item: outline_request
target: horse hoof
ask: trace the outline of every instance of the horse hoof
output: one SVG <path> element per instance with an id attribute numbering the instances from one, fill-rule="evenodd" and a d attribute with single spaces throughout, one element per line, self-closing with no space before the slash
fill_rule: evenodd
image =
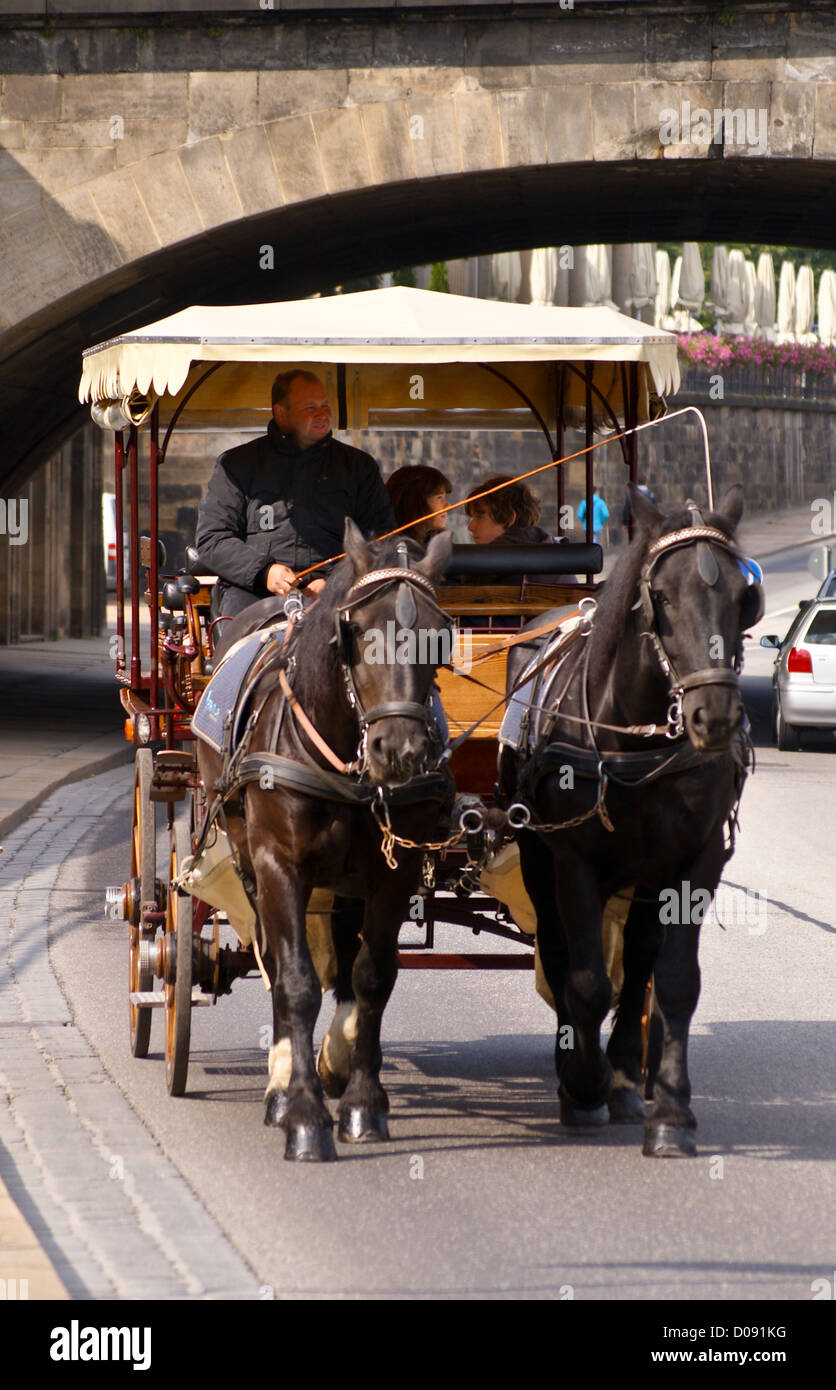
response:
<path id="1" fill-rule="evenodd" d="M 342 1078 L 331 1071 L 325 1060 L 323 1048 L 320 1048 L 316 1065 L 317 1073 L 323 1090 L 326 1096 L 332 1099 L 338 1099 L 342 1097 L 347 1085 L 347 1079 Z"/>
<path id="2" fill-rule="evenodd" d="M 644 1102 L 638 1092 L 629 1088 L 618 1088 L 612 1092 L 608 1099 L 609 1121 L 613 1124 L 645 1124 L 646 1111 Z"/>
<path id="3" fill-rule="evenodd" d="M 287 1093 L 282 1091 L 273 1091 L 266 1099 L 266 1104 L 264 1120 L 264 1124 L 270 1126 L 280 1126 L 287 1111 Z"/>
<path id="4" fill-rule="evenodd" d="M 562 1125 L 570 1129 L 583 1132 L 603 1126 L 608 1122 L 609 1116 L 607 1105 L 603 1104 L 590 1108 L 582 1108 L 565 1096 L 560 1096 L 560 1120 Z"/>
<path id="5" fill-rule="evenodd" d="M 340 1118 L 338 1137 L 341 1142 L 351 1143 L 385 1141 L 389 1139 L 388 1126 L 385 1113 L 381 1110 L 358 1106 L 350 1107 L 346 1114 Z"/>
<path id="6" fill-rule="evenodd" d="M 694 1129 L 663 1123 L 646 1126 L 642 1155 L 663 1158 L 695 1157 L 697 1153 Z"/>
<path id="7" fill-rule="evenodd" d="M 331 1126 L 307 1125 L 298 1125 L 288 1131 L 284 1159 L 291 1161 L 328 1162 L 338 1159 Z"/>

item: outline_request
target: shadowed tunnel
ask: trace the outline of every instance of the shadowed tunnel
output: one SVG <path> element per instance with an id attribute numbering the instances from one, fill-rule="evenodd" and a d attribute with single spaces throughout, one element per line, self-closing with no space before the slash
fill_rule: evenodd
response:
<path id="1" fill-rule="evenodd" d="M 721 158 L 571 164 L 484 172 L 391 184 L 320 199 L 234 222 L 129 264 L 58 301 L 3 335 L 0 374 L 0 488 L 9 495 L 88 417 L 76 398 L 83 349 L 193 304 L 260 302 L 302 297 L 357 276 L 430 261 L 547 245 L 670 240 L 737 240 L 828 248 L 836 246 L 833 163 L 813 161 Z M 259 268 L 260 247 L 273 247 L 275 270 Z"/>

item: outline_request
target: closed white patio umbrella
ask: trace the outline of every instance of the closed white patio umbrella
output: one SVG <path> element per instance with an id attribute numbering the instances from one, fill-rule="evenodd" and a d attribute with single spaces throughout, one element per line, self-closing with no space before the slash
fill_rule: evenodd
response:
<path id="1" fill-rule="evenodd" d="M 632 312 L 638 315 L 642 309 L 655 304 L 657 285 L 655 260 L 652 243 L 634 243 L 631 248 L 630 289 L 630 297 Z"/>
<path id="2" fill-rule="evenodd" d="M 825 269 L 822 273 L 819 286 L 818 299 L 818 335 L 822 345 L 836 345 L 836 272 L 830 269 Z"/>
<path id="3" fill-rule="evenodd" d="M 795 331 L 798 343 L 810 345 L 816 343 L 817 339 L 813 330 L 815 311 L 814 279 L 812 269 L 809 265 L 804 265 L 799 268 L 796 284 Z"/>
<path id="4" fill-rule="evenodd" d="M 750 260 L 745 260 L 745 266 L 747 291 L 746 300 L 745 330 L 748 336 L 754 335 L 756 325 L 755 312 L 755 306 L 757 287 L 757 276 L 755 264 Z"/>
<path id="5" fill-rule="evenodd" d="M 522 268 L 521 257 L 518 251 L 493 254 L 492 263 L 492 275 L 495 293 L 497 298 L 506 302 L 516 302 L 518 297 L 522 281 Z"/>
<path id="6" fill-rule="evenodd" d="M 776 292 L 774 266 L 771 254 L 763 251 L 758 260 L 754 311 L 755 323 L 755 337 L 771 341 L 775 339 Z"/>
<path id="7" fill-rule="evenodd" d="M 617 306 L 612 299 L 612 247 L 608 244 L 592 244 L 585 247 L 585 294 L 584 307 L 604 306 L 616 310 Z"/>
<path id="8" fill-rule="evenodd" d="M 779 343 L 791 342 L 795 340 L 795 311 L 796 283 L 795 270 L 792 263 L 786 261 L 782 263 L 779 280 L 777 312 L 777 334 Z"/>
<path id="9" fill-rule="evenodd" d="M 709 288 L 709 298 L 708 302 L 713 311 L 715 318 L 715 328 L 718 332 L 722 331 L 723 321 L 728 315 L 728 300 L 729 258 L 727 249 L 724 245 L 714 246 L 712 257 L 712 264 Z"/>
<path id="10" fill-rule="evenodd" d="M 733 336 L 743 335 L 746 331 L 747 310 L 749 301 L 749 286 L 744 253 L 739 250 L 733 250 L 729 253 L 727 299 L 728 311 L 724 331 Z"/>
<path id="11" fill-rule="evenodd" d="M 699 331 L 701 327 L 699 320 L 693 317 L 703 304 L 705 293 L 705 282 L 698 244 L 693 242 L 684 242 L 683 253 L 677 262 L 678 274 L 676 268 L 674 274 L 674 286 L 672 290 L 672 306 L 677 322 L 677 331 Z"/>
<path id="12" fill-rule="evenodd" d="M 532 251 L 529 278 L 530 284 L 531 304 L 545 306 L 553 304 L 558 280 L 558 255 L 556 247 L 536 249 Z"/>
<path id="13" fill-rule="evenodd" d="M 657 250 L 655 258 L 656 288 L 654 315 L 654 326 L 668 329 L 672 327 L 670 311 L 672 280 L 669 254 L 663 250 Z"/>

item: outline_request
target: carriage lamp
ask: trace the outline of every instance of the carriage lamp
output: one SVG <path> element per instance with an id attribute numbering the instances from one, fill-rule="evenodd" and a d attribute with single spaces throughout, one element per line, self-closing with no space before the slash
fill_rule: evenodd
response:
<path id="1" fill-rule="evenodd" d="M 138 744 L 144 746 L 150 743 L 152 734 L 151 720 L 145 712 L 134 715 L 134 741 Z"/>

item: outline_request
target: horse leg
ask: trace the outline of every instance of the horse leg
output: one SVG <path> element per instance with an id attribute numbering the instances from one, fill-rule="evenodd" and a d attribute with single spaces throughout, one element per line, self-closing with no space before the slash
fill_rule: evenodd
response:
<path id="1" fill-rule="evenodd" d="M 600 927 L 602 906 L 592 884 L 586 914 L 598 920 L 597 947 L 594 940 L 589 951 L 576 941 L 573 956 L 565 928 L 567 903 L 576 920 L 583 908 L 564 891 L 561 895 L 554 854 L 549 847 L 533 834 L 522 832 L 518 836 L 524 883 L 537 913 L 537 940 L 542 966 L 554 999 L 557 1013 L 555 1065 L 559 1088 L 562 1123 L 580 1128 L 602 1125 L 608 1118 L 604 1102 L 609 1084 L 609 1069 L 599 1044 L 600 1025 L 609 1007 L 611 991 L 603 960 Z M 564 872 L 563 879 L 575 881 L 579 877 L 574 868 L 571 873 Z"/>
<path id="2" fill-rule="evenodd" d="M 603 902 L 594 877 L 580 862 L 575 861 L 557 874 L 557 901 L 566 936 L 568 959 L 565 996 L 572 1027 L 567 1038 L 560 1029 L 556 1052 L 562 1124 L 583 1129 L 605 1124 L 609 1116 L 606 1104 L 612 1080 L 611 1068 L 600 1047 L 600 1027 L 610 1007 L 612 994 L 611 984 L 604 965 L 602 935 Z"/>
<path id="3" fill-rule="evenodd" d="M 614 1024 L 606 1055 L 613 1069 L 613 1085 L 608 1102 L 610 1122 L 624 1124 L 645 1123 L 642 1069 L 643 1043 L 641 1020 L 644 1008 L 647 985 L 653 971 L 661 934 L 657 902 L 635 901 L 648 897 L 647 889 L 638 887 L 624 929 L 623 962 L 623 982 Z"/>
<path id="4" fill-rule="evenodd" d="M 681 889 L 680 904 L 688 909 L 679 913 L 679 922 L 662 923 L 663 938 L 654 971 L 655 1007 L 662 1026 L 662 1056 L 653 1087 L 653 1104 L 646 1122 L 643 1152 L 646 1156 L 675 1157 L 696 1155 L 696 1121 L 690 1108 L 691 1089 L 687 1066 L 687 1051 L 689 1026 L 699 998 L 700 974 L 698 959 L 699 932 L 704 911 L 694 893 L 704 889 L 713 896 L 722 869 L 723 847 L 721 831 L 709 843 L 688 873 L 691 895 L 688 905 L 683 903 L 684 882 Z"/>
<path id="5" fill-rule="evenodd" d="M 408 910 L 410 892 L 415 882 L 414 857 L 411 853 L 397 872 L 387 871 L 388 878 L 379 880 L 366 899 L 361 946 L 354 965 L 352 983 L 357 1005 L 356 1037 L 351 1053 L 349 1079 L 340 1105 L 338 1138 L 345 1142 L 359 1142 L 389 1138 L 386 1116 L 389 1106 L 388 1098 L 380 1080 L 381 1063 L 380 1032 L 383 1013 L 397 975 L 397 939 L 400 926 Z"/>
<path id="6" fill-rule="evenodd" d="M 306 889 L 270 853 L 253 854 L 257 885 L 257 910 L 267 936 L 270 957 L 274 963 L 269 973 L 273 982 L 274 1044 L 270 1054 L 270 1076 L 266 1099 L 265 1124 L 281 1126 L 287 1134 L 285 1159 L 300 1161 L 329 1161 L 336 1158 L 330 1114 L 326 1108 L 314 1062 L 312 1035 L 321 1002 L 321 987 L 310 957 L 305 930 Z"/>
<path id="7" fill-rule="evenodd" d="M 334 988 L 337 1008 L 328 1030 L 323 1039 L 317 1060 L 317 1071 L 326 1095 L 336 1099 L 343 1095 L 349 1079 L 351 1050 L 357 1035 L 357 1008 L 352 985 L 352 973 L 359 949 L 364 907 L 362 900 L 336 897 L 334 902 L 331 926 L 337 961 L 337 975 Z"/>

